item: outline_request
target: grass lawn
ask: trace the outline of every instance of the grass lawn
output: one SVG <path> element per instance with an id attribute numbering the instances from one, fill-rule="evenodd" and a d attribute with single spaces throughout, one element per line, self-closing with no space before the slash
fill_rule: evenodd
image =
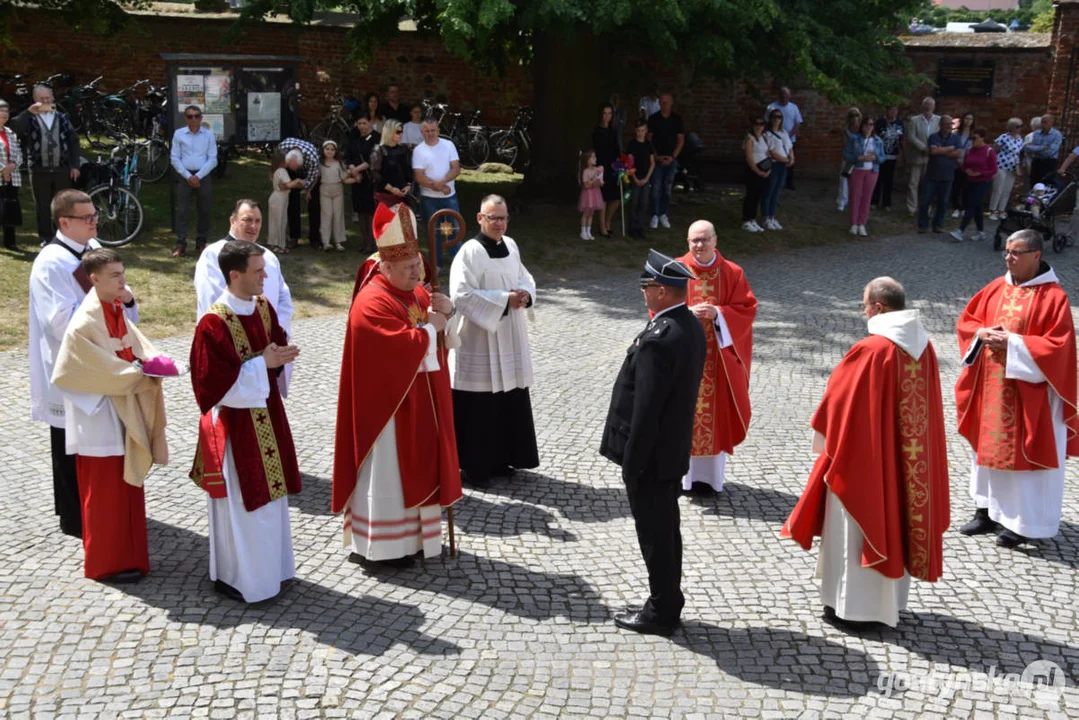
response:
<path id="1" fill-rule="evenodd" d="M 835 211 L 836 181 L 801 181 L 797 192 L 784 193 L 779 217 L 788 229 L 779 233 L 749 234 L 740 229 L 741 187 L 716 185 L 701 193 L 687 194 L 676 191 L 671 230 L 652 230 L 646 243 L 617 237 L 589 242 L 579 240 L 579 218 L 575 206 L 529 205 L 522 208 L 513 198 L 522 176 L 490 175 L 465 171 L 458 183 L 461 205 L 471 234 L 477 230 L 473 219 L 481 196 L 494 192 L 509 197 L 513 215 L 508 233 L 518 241 L 525 261 L 541 286 L 641 267 L 649 246 L 670 255 L 684 254 L 687 225 L 698 217 L 713 220 L 719 232 L 721 252 L 733 259 L 792 248 L 851 241 L 848 214 Z M 144 185 L 142 195 L 148 219 L 140 238 L 121 249 L 130 283 L 140 302 L 141 329 L 151 338 L 192 333 L 196 307 L 192 281 L 195 257 L 169 258 L 175 241 L 170 229 L 169 188 L 165 181 Z M 304 244 L 288 256 L 281 256 L 283 269 L 295 300 L 297 318 L 346 312 L 356 270 L 366 256 L 360 252 L 358 236 L 349 216 L 347 253 L 316 252 Z M 30 189 L 25 186 L 20 194 L 25 222 L 18 235 L 19 251 L 0 249 L 0 351 L 25 347 L 27 337 L 27 292 L 29 271 L 37 250 Z M 228 229 L 228 216 L 235 198 L 250 196 L 264 202 L 270 191 L 268 163 L 259 155 L 229 162 L 226 178 L 214 180 L 214 207 L 210 241 L 223 237 Z M 874 214 L 869 226 L 877 237 L 910 231 L 912 224 L 903 209 L 888 215 Z M 189 250 L 193 250 L 194 236 L 189 237 Z"/>

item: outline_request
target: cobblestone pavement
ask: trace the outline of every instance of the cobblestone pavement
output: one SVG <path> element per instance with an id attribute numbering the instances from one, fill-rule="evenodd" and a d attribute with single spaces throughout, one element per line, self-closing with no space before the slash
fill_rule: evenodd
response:
<path id="1" fill-rule="evenodd" d="M 287 405 L 304 475 L 304 492 L 290 501 L 298 577 L 277 600 L 246 608 L 215 595 L 207 577 L 206 500 L 186 477 L 196 433 L 195 408 L 187 380 L 167 382 L 173 464 L 155 471 L 146 483 L 152 574 L 136 586 L 112 587 L 82 578 L 80 544 L 54 531 L 46 428 L 30 424 L 25 353 L 0 354 L 0 424 L 7 439 L 0 451 L 0 716 L 242 717 L 847 717 L 1063 717 L 1079 715 L 1079 633 L 1075 610 L 1079 496 L 1069 485 L 1061 535 L 1017 551 L 1000 550 L 987 538 L 966 538 L 954 531 L 973 511 L 966 492 L 969 457 L 956 433 L 951 389 L 958 369 L 953 324 L 966 299 L 1004 268 L 985 243 L 957 245 L 912 236 L 754 258 L 744 265 L 760 302 L 753 372 L 754 417 L 748 440 L 730 462 L 728 490 L 712 501 L 683 499 L 685 628 L 669 640 L 616 631 L 612 614 L 644 599 L 647 584 L 617 468 L 596 454 L 611 385 L 626 347 L 645 320 L 634 274 L 541 290 L 533 332 L 537 378 L 533 395 L 543 466 L 484 492 L 469 491 L 457 509 L 460 557 L 377 576 L 364 575 L 340 547 L 340 519 L 328 514 L 332 443 L 343 317 L 298 321 L 295 335 L 303 350 Z M 831 368 L 865 331 L 859 305 L 864 282 L 881 273 L 897 276 L 926 317 L 941 359 L 952 465 L 953 528 L 945 537 L 945 578 L 934 586 L 916 581 L 899 629 L 850 636 L 822 622 L 814 573 L 816 556 L 776 537 L 812 466 L 809 421 Z M 1053 661 L 1065 670 L 1069 686 L 1055 702 L 998 681 L 1037 660 Z M 1079 274 L 1079 249 L 1049 257 L 1072 290 Z M 169 352 L 186 354 L 189 338 L 160 343 Z"/>

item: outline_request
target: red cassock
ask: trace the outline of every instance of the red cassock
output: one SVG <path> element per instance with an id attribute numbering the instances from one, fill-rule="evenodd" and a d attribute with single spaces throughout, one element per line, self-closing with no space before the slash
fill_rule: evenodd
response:
<path id="1" fill-rule="evenodd" d="M 955 390 L 960 434 L 966 438 L 976 453 L 978 466 L 999 470 L 1022 471 L 1057 468 L 1058 464 L 1047 385 L 1005 378 L 1006 352 L 995 353 L 984 348 L 974 363 L 962 369 Z M 957 330 L 961 356 L 965 357 L 980 328 L 1001 325 L 1010 332 L 1020 334 L 1035 363 L 1064 402 L 1064 416 L 1067 427 L 1066 456 L 1079 456 L 1079 418 L 1077 414 L 1077 359 L 1074 325 L 1067 295 L 1057 282 L 1024 287 L 1011 285 L 1000 277 L 975 295 L 958 320 Z"/>
<path id="2" fill-rule="evenodd" d="M 353 300 L 361 289 L 367 285 L 371 280 L 379 274 L 380 268 L 380 254 L 376 251 L 367 258 L 357 271 L 352 295 Z M 420 283 L 427 286 L 435 273 L 427 257 L 421 254 L 420 257 L 422 262 Z"/>
<path id="3" fill-rule="evenodd" d="M 430 294 L 419 285 L 411 293 L 396 289 L 381 274 L 373 276 L 357 295 L 350 310 L 344 345 L 337 412 L 332 499 L 332 512 L 345 510 L 355 487 L 359 469 L 391 418 L 396 422 L 397 449 L 405 507 L 410 509 L 425 505 L 450 506 L 462 496 L 461 483 L 453 421 L 452 397 L 446 349 L 438 349 L 440 369 L 434 372 L 420 372 L 429 344 L 429 333 L 417 326 L 426 320 L 426 309 L 430 304 Z"/>
<path id="4" fill-rule="evenodd" d="M 803 494 L 781 531 L 781 536 L 792 538 L 808 551 L 814 538 L 822 533 L 827 489 L 835 493 L 864 535 L 862 567 L 873 568 L 888 578 L 901 579 L 905 570 L 918 579 L 934 582 L 942 575 L 942 536 L 950 521 L 948 465 L 938 365 L 932 343 L 916 361 L 887 338 L 872 335 L 854 345 L 829 378 L 827 390 L 810 424 L 825 437 L 825 451 L 818 457 Z"/>
<path id="5" fill-rule="evenodd" d="M 239 315 L 222 305 L 213 305 L 197 325 L 190 356 L 193 389 L 201 412 L 198 447 L 190 477 L 213 498 L 224 498 L 226 493 L 222 470 L 225 441 L 230 439 L 245 509 L 250 512 L 287 495 L 301 492 L 301 481 L 293 440 L 276 380 L 278 369 L 268 370 L 270 392 L 265 408 L 243 409 L 221 407 L 215 424 L 211 412 L 238 379 L 242 364 L 262 352 L 272 341 L 281 346 L 289 344 L 270 303 L 260 295 L 256 300 L 256 311 L 248 316 Z"/>
<path id="6" fill-rule="evenodd" d="M 753 323 L 757 309 L 757 301 L 740 266 L 726 260 L 717 252 L 715 261 L 709 268 L 698 264 L 690 252 L 679 259 L 699 278 L 688 282 L 687 305 L 706 303 L 720 307 L 733 343 L 725 348 L 719 348 L 716 334 L 709 321 L 703 321 L 707 346 L 707 356 L 699 392 L 693 435 L 692 456 L 699 457 L 715 456 L 722 452 L 729 454 L 745 439 L 751 417 L 749 389 L 753 342 Z"/>
<path id="7" fill-rule="evenodd" d="M 138 570 L 144 575 L 149 573 L 149 565 L 144 490 L 124 481 L 124 456 L 94 457 L 77 455 L 76 469 L 82 509 L 84 556 L 84 576 L 93 579 L 102 579 L 127 570 Z M 113 304 L 101 303 L 110 338 L 123 338 L 127 333 L 122 307 Z M 124 348 L 115 354 L 131 363 L 135 358 L 131 348 Z"/>

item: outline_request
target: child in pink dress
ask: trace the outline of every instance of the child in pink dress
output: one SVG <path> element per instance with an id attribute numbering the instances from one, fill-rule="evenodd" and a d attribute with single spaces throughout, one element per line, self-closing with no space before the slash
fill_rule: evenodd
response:
<path id="1" fill-rule="evenodd" d="M 589 150 L 582 154 L 579 175 L 579 181 L 581 188 L 581 192 L 578 204 L 578 211 L 582 213 L 581 218 L 581 240 L 593 240 L 591 229 L 594 212 L 604 210 L 605 205 L 600 188 L 604 183 L 603 178 L 603 168 L 596 166 L 596 156 L 594 151 Z"/>

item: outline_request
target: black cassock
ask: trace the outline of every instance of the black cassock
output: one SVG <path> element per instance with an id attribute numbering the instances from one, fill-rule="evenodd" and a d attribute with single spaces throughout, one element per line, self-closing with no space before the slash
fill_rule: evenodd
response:
<path id="1" fill-rule="evenodd" d="M 460 467 L 471 483 L 485 483 L 491 476 L 504 475 L 510 469 L 530 469 L 539 465 L 537 444 L 529 391 L 527 387 L 503 392 L 486 392 L 453 390 L 454 419 Z M 491 259 L 508 258 L 509 252 L 505 243 L 497 243 L 481 233 L 475 237 L 483 246 Z M 508 303 L 503 315 L 510 311 Z"/>
<path id="2" fill-rule="evenodd" d="M 649 620 L 672 626 L 678 619 L 685 600 L 680 588 L 682 545 L 679 524 L 678 500 L 682 478 L 689 469 L 695 408 L 706 355 L 706 342 L 701 323 L 683 303 L 654 318 L 631 344 L 616 381 L 599 453 L 621 466 L 641 550 L 649 573 L 650 596 L 641 613 Z"/>

